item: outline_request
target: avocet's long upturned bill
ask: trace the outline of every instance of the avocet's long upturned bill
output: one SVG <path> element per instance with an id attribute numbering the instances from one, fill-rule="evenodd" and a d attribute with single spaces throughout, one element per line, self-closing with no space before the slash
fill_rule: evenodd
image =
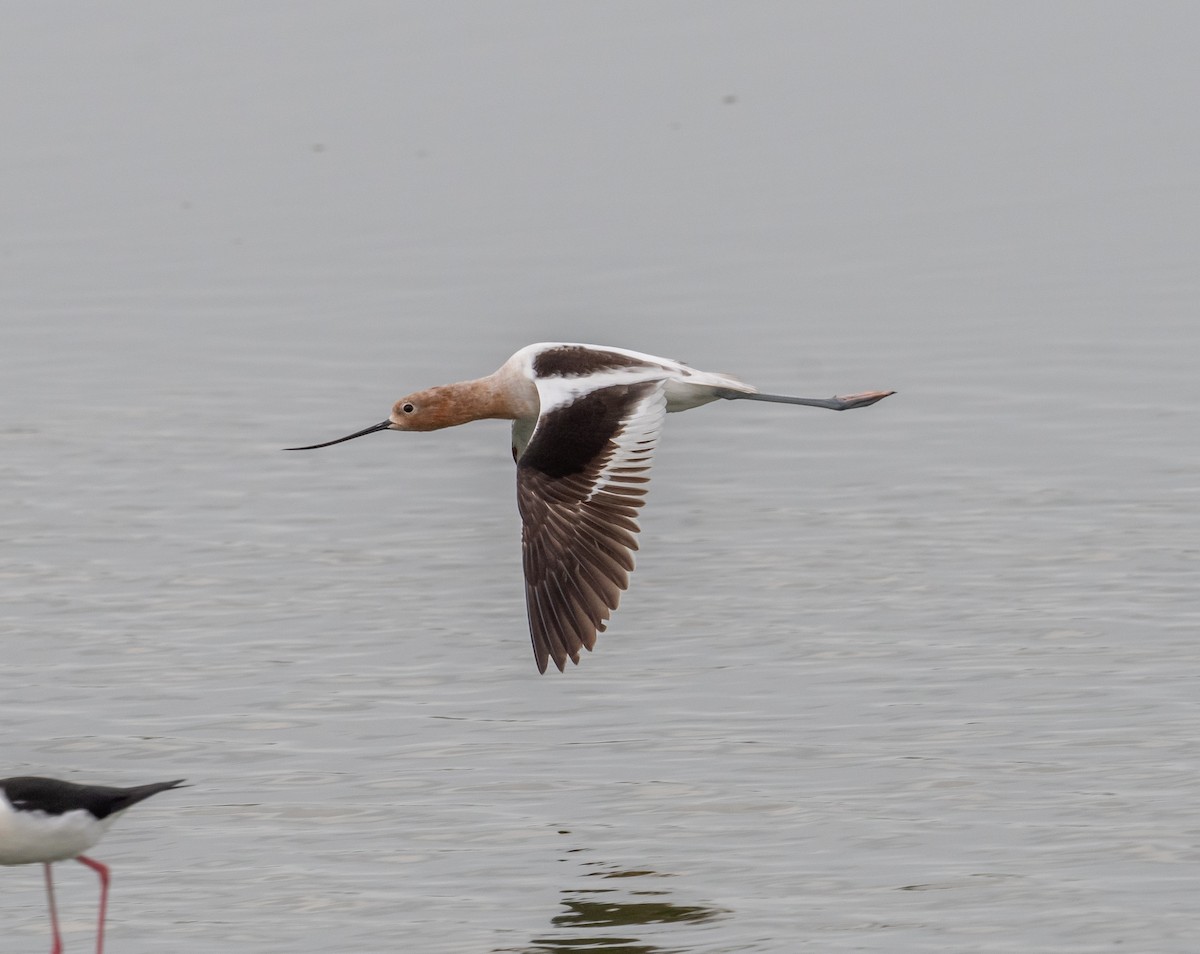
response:
<path id="1" fill-rule="evenodd" d="M 673 360 L 613 347 L 564 343 L 539 343 L 522 348 L 492 374 L 479 379 L 417 391 L 397 401 L 388 420 L 336 440 L 289 450 L 305 450 L 328 446 L 382 430 L 429 431 L 483 419 L 512 419 L 512 448 L 517 467 L 518 507 L 523 521 L 522 542 L 528 616 L 538 670 L 544 673 L 551 658 L 561 672 L 568 658 L 578 664 L 580 648 L 591 649 L 627 585 L 638 528 L 635 518 L 646 491 L 647 473 L 665 414 L 689 409 L 721 399 L 745 399 L 843 410 L 871 405 L 894 392 L 872 391 L 822 400 L 765 394 L 729 375 L 699 371 Z"/>
<path id="2" fill-rule="evenodd" d="M 0 865 L 43 864 L 53 936 L 52 954 L 61 954 L 62 945 L 55 905 L 51 865 L 55 861 L 75 859 L 96 871 L 101 882 L 96 953 L 102 954 L 105 920 L 110 877 L 108 866 L 82 854 L 98 842 L 119 815 L 133 805 L 160 792 L 182 786 L 183 780 L 155 783 L 127 788 L 87 785 L 39 777 L 14 777 L 0 780 Z"/>

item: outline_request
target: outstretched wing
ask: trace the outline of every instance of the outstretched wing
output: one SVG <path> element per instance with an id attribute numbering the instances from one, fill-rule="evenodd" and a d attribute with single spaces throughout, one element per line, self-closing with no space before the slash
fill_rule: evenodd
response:
<path id="1" fill-rule="evenodd" d="M 538 670 L 544 673 L 551 658 L 561 672 L 568 658 L 578 664 L 581 647 L 591 650 L 627 585 L 639 528 L 635 518 L 645 495 L 652 454 L 666 413 L 665 382 L 661 379 L 634 381 L 585 391 L 554 380 L 539 382 L 542 410 L 528 444 L 517 460 L 518 507 L 522 518 L 522 545 L 528 616 Z"/>

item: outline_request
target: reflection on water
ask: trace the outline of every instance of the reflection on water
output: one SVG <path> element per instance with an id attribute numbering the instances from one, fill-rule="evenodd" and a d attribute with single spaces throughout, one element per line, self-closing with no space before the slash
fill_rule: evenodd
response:
<path id="1" fill-rule="evenodd" d="M 639 938 L 628 929 L 655 925 L 709 922 L 728 913 L 722 909 L 699 905 L 682 905 L 666 900 L 669 891 L 655 888 L 625 889 L 620 886 L 565 890 L 562 904 L 567 910 L 552 917 L 550 922 L 555 928 L 564 929 L 564 934 L 534 939 L 531 946 L 521 949 L 521 954 L 563 954 L 567 952 L 594 951 L 609 954 L 686 954 L 686 947 L 664 947 Z M 647 869 L 591 871 L 588 876 L 609 879 L 661 878 L 669 877 Z M 622 936 L 609 935 L 606 930 L 620 928 Z M 656 900 L 628 900 L 651 897 Z"/>

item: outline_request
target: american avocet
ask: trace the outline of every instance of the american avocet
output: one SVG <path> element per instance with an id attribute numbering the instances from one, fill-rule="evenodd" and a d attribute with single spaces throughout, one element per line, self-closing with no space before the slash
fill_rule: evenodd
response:
<path id="1" fill-rule="evenodd" d="M 43 864 L 53 935 L 52 954 L 60 954 L 62 946 L 53 891 L 52 862 L 73 858 L 96 871 L 101 881 L 96 954 L 102 954 L 110 870 L 106 865 L 82 854 L 98 842 L 118 816 L 129 807 L 160 792 L 182 786 L 183 780 L 155 783 L 127 788 L 86 785 L 40 777 L 15 777 L 0 780 L 0 865 Z"/>
<path id="2" fill-rule="evenodd" d="M 677 361 L 613 347 L 565 343 L 538 343 L 519 350 L 494 373 L 484 378 L 417 391 L 395 402 L 389 419 L 336 440 L 288 450 L 306 450 L 329 446 L 381 430 L 430 431 L 481 419 L 512 419 L 512 449 L 517 468 L 518 507 L 522 518 L 522 544 L 528 618 L 538 670 L 544 673 L 551 658 L 561 672 L 568 658 L 578 664 L 581 647 L 590 651 L 626 588 L 639 528 L 634 517 L 643 502 L 652 454 L 666 413 L 686 410 L 721 399 L 745 399 L 843 410 L 872 404 L 895 392 L 873 391 L 821 400 L 764 393 L 728 375 L 695 370 Z"/>

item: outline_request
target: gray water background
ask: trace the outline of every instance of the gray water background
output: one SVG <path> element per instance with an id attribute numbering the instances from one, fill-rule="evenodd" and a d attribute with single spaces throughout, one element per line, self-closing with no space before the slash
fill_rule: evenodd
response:
<path id="1" fill-rule="evenodd" d="M 0 39 L 0 588 L 2 775 L 35 773 L 117 784 L 185 776 L 194 784 L 132 810 L 93 853 L 114 867 L 109 946 L 113 952 L 632 952 L 1195 952 L 1198 940 L 1200 445 L 1200 145 L 1194 4 L 450 3 L 82 3 L 7 3 Z M 596 651 L 564 675 L 537 676 L 527 641 L 507 425 L 493 421 L 431 435 L 381 435 L 303 456 L 280 451 L 373 424 L 407 390 L 485 373 L 536 340 L 597 341 L 675 357 L 778 391 L 811 395 L 896 387 L 897 397 L 853 414 L 734 403 L 671 416 L 656 462 L 634 583 Z M 21 954 L 49 944 L 39 872 L 0 869 L 0 951 Z M 62 864 L 58 876 L 68 950 L 89 950 L 96 883 L 83 866 Z"/>

